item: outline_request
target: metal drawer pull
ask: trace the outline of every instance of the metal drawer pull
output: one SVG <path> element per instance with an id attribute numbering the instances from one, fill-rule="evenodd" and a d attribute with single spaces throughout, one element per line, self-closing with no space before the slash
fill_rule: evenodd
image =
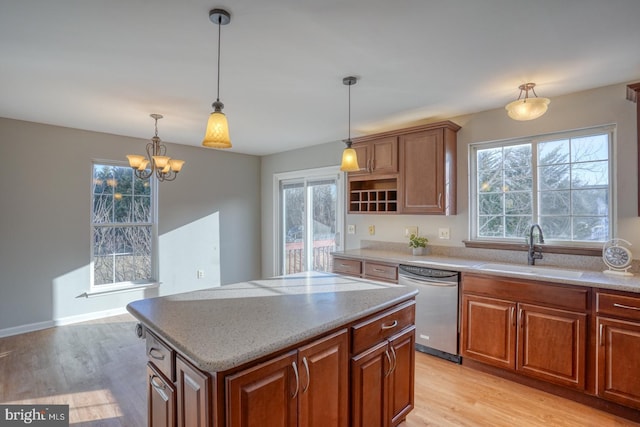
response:
<path id="1" fill-rule="evenodd" d="M 603 328 L 603 324 L 601 323 L 600 322 L 599 328 L 599 332 L 600 346 L 604 346 Z"/>
<path id="2" fill-rule="evenodd" d="M 149 349 L 149 356 L 157 360 L 163 360 L 165 359 L 165 355 L 158 349 L 153 347 Z"/>
<path id="3" fill-rule="evenodd" d="M 515 307 L 511 307 L 510 310 L 510 315 L 512 326 L 514 327 L 516 326 L 515 319 Z"/>
<path id="4" fill-rule="evenodd" d="M 307 356 L 303 357 L 303 363 L 305 367 L 307 377 L 307 381 L 305 386 L 302 391 L 302 393 L 305 393 L 308 389 L 310 385 L 310 372 L 308 362 L 306 357 Z"/>
<path id="5" fill-rule="evenodd" d="M 633 310 L 640 311 L 640 307 L 636 307 L 624 305 L 622 304 L 614 303 L 613 306 L 616 307 L 620 308 Z"/>
<path id="6" fill-rule="evenodd" d="M 386 272 L 386 270 L 385 269 L 375 268 L 372 270 L 375 272 Z"/>
<path id="7" fill-rule="evenodd" d="M 395 320 L 390 324 L 383 324 L 381 327 L 382 330 L 386 330 L 391 329 L 397 326 L 399 321 Z"/>
<path id="8" fill-rule="evenodd" d="M 442 203 L 441 205 L 442 197 L 442 193 L 439 193 L 438 196 L 438 208 L 442 208 Z"/>
<path id="9" fill-rule="evenodd" d="M 393 358 L 393 367 L 391 370 L 391 372 L 395 371 L 395 370 L 397 366 L 397 355 L 394 346 L 390 344 L 391 354 L 392 352 Z"/>
<path id="10" fill-rule="evenodd" d="M 297 394 L 298 396 L 299 386 L 299 376 L 297 366 L 295 361 L 291 363 L 293 368 L 296 381 L 296 388 L 294 393 L 292 397 L 292 399 L 296 398 Z"/>

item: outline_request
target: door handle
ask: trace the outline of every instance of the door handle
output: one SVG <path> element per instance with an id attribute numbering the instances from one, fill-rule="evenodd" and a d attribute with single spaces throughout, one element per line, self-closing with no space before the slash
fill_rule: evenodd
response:
<path id="1" fill-rule="evenodd" d="M 604 336 L 603 325 L 604 324 L 600 323 L 599 328 L 599 334 L 600 346 L 604 346 Z"/>
<path id="2" fill-rule="evenodd" d="M 386 330 L 391 329 L 397 326 L 399 321 L 395 320 L 391 323 L 389 324 L 383 324 L 381 327 L 382 330 Z"/>
<path id="3" fill-rule="evenodd" d="M 515 307 L 511 307 L 510 310 L 510 317 L 513 328 L 514 327 L 516 326 L 515 317 Z"/>
<path id="4" fill-rule="evenodd" d="M 295 399 L 298 394 L 299 388 L 299 376 L 297 366 L 295 361 L 293 362 L 292 363 L 292 367 L 294 372 L 296 383 L 296 388 L 294 393 L 291 398 L 294 399 Z"/>
<path id="5" fill-rule="evenodd" d="M 303 389 L 301 393 L 305 393 L 308 389 L 310 385 L 310 372 L 308 362 L 306 357 L 307 356 L 303 357 L 303 363 L 305 368 L 307 379 L 306 384 Z"/>
<path id="6" fill-rule="evenodd" d="M 392 344 L 388 344 L 390 345 L 391 352 L 393 356 L 393 368 L 392 368 L 390 373 L 394 371 L 396 371 L 395 370 L 397 366 L 397 355 L 394 347 Z"/>
<path id="7" fill-rule="evenodd" d="M 162 352 L 158 349 L 154 347 L 151 347 L 148 353 L 151 358 L 158 360 L 163 360 L 165 359 L 165 355 L 161 353 Z"/>
<path id="8" fill-rule="evenodd" d="M 385 350 L 385 356 L 386 356 L 388 361 L 389 367 L 388 371 L 386 372 L 384 376 L 385 378 L 389 376 L 391 372 L 392 368 L 392 364 L 391 357 L 389 353 L 389 349 Z"/>

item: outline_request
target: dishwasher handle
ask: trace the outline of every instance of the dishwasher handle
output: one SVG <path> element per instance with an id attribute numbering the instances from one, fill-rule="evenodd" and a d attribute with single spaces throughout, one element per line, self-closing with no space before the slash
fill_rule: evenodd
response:
<path id="1" fill-rule="evenodd" d="M 409 276 L 403 275 L 399 276 L 401 282 L 407 282 L 411 284 L 420 285 L 430 286 L 445 287 L 458 287 L 458 282 L 447 282 L 441 281 L 431 280 L 427 278 L 416 279 Z"/>

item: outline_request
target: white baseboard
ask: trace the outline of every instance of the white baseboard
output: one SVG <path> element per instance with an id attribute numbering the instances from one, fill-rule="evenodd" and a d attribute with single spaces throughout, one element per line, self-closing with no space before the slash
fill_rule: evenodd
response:
<path id="1" fill-rule="evenodd" d="M 107 310 L 77 315 L 41 322 L 23 325 L 15 327 L 0 329 L 0 338 L 26 333 L 46 329 L 57 326 L 67 325 L 119 315 L 127 313 L 125 306 L 120 308 Z"/>

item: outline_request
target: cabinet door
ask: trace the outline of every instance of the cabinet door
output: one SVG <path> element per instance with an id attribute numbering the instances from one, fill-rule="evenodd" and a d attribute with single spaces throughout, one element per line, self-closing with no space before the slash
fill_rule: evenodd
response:
<path id="1" fill-rule="evenodd" d="M 147 386 L 148 404 L 148 427 L 171 427 L 175 426 L 176 388 L 150 361 L 147 366 L 147 372 L 148 382 Z"/>
<path id="2" fill-rule="evenodd" d="M 370 173 L 370 145 L 367 143 L 354 143 L 351 147 L 355 150 L 359 168 L 361 170 L 354 172 L 349 172 L 349 176 L 362 175 Z"/>
<path id="3" fill-rule="evenodd" d="M 403 421 L 414 406 L 414 384 L 415 362 L 415 327 L 411 327 L 410 329 L 390 339 L 390 350 L 392 354 L 393 366 L 389 378 L 389 391 L 388 395 L 390 408 L 391 425 L 396 426 Z"/>
<path id="4" fill-rule="evenodd" d="M 209 382 L 208 376 L 193 367 L 187 362 L 178 356 L 176 360 L 177 396 L 177 423 L 178 427 L 209 427 L 209 417 L 208 402 L 210 401 Z"/>
<path id="5" fill-rule="evenodd" d="M 385 341 L 353 357 L 351 362 L 352 374 L 352 390 L 351 427 L 387 427 L 389 418 L 388 411 L 389 406 L 387 400 L 388 376 L 392 366 L 392 361 L 388 343 Z"/>
<path id="6" fill-rule="evenodd" d="M 597 371 L 598 395 L 609 400 L 625 405 L 640 408 L 640 323 L 597 317 L 598 330 Z"/>
<path id="7" fill-rule="evenodd" d="M 401 180 L 400 187 L 400 213 L 424 213 L 441 214 L 445 213 L 445 206 L 448 201 L 445 198 L 445 163 L 443 133 L 443 129 L 438 129 L 405 135 L 401 137 L 400 148 Z"/>
<path id="8" fill-rule="evenodd" d="M 398 173 L 398 138 L 394 136 L 371 141 L 370 155 L 371 173 Z"/>
<path id="9" fill-rule="evenodd" d="M 582 390 L 585 388 L 586 335 L 586 314 L 526 304 L 518 304 L 518 351 L 517 370 L 524 374 L 554 383 Z"/>
<path id="10" fill-rule="evenodd" d="M 300 380 L 297 362 L 297 351 L 292 351 L 258 365 L 226 377 L 226 395 L 227 427 L 295 427 L 297 423 L 297 396 L 300 391 Z"/>
<path id="11" fill-rule="evenodd" d="M 515 311 L 517 305 L 513 302 L 479 296 L 463 294 L 462 307 L 462 325 L 461 348 L 462 356 L 507 369 L 515 369 L 516 321 Z"/>
<path id="12" fill-rule="evenodd" d="M 349 393 L 349 371 L 348 334 L 346 328 L 332 335 L 314 342 L 300 349 L 298 356 L 300 375 L 299 410 L 298 427 L 348 427 L 349 423 L 348 413 Z"/>

